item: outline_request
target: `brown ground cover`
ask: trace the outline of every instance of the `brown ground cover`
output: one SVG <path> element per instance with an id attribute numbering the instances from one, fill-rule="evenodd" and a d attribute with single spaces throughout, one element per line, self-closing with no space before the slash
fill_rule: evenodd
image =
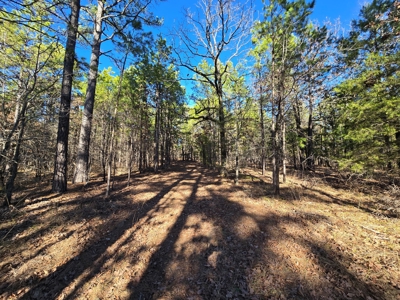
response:
<path id="1" fill-rule="evenodd" d="M 240 184 L 235 186 L 232 180 L 219 177 L 215 171 L 205 169 L 194 163 L 178 163 L 170 170 L 155 174 L 139 174 L 134 177 L 131 186 L 127 187 L 125 176 L 117 177 L 112 195 L 104 199 L 105 185 L 99 178 L 86 185 L 71 185 L 68 193 L 61 195 L 48 193 L 49 186 L 25 187 L 19 194 L 20 204 L 1 212 L 0 235 L 0 299 L 400 299 L 400 221 L 396 205 L 399 201 L 389 187 L 371 191 L 349 188 L 346 182 L 332 184 L 328 177 L 316 174 L 301 178 L 293 176 L 282 187 L 282 195 L 279 199 L 271 196 L 270 176 L 261 176 L 257 170 L 244 169 Z M 394 204 L 390 207 L 382 206 L 382 197 L 389 197 Z"/>

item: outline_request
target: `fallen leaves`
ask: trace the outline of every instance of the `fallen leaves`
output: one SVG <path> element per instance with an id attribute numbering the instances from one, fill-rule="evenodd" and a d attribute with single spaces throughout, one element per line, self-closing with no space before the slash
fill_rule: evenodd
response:
<path id="1" fill-rule="evenodd" d="M 137 177 L 131 187 L 121 189 L 111 203 L 102 197 L 103 184 L 99 181 L 86 188 L 85 193 L 78 191 L 59 196 L 41 196 L 39 201 L 33 194 L 24 206 L 1 215 L 15 219 L 2 219 L 0 230 L 4 240 L 0 246 L 0 254 L 4 261 L 0 263 L 0 298 L 17 299 L 27 294 L 33 299 L 67 298 L 72 297 L 83 299 L 125 299 L 135 297 L 165 299 L 285 299 L 290 298 L 323 299 L 370 299 L 381 298 L 394 299 L 400 292 L 400 243 L 399 220 L 385 218 L 363 210 L 362 195 L 332 189 L 321 180 L 309 183 L 290 177 L 291 185 L 283 186 L 283 198 L 269 198 L 268 178 L 257 179 L 257 174 L 243 179 L 239 187 L 209 171 L 194 165 L 186 165 L 193 173 L 177 169 L 159 174 Z"/>

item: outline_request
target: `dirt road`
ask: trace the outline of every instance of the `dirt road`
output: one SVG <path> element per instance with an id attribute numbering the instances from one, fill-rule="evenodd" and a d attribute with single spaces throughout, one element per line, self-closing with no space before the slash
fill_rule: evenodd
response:
<path id="1" fill-rule="evenodd" d="M 95 180 L 87 186 L 76 185 L 65 195 L 46 194 L 41 197 L 28 199 L 13 217 L 14 223 L 3 222 L 1 237 L 11 229 L 0 249 L 3 260 L 0 264 L 0 297 L 7 299 L 385 299 L 396 299 L 397 286 L 390 281 L 398 279 L 399 272 L 394 265 L 389 275 L 383 269 L 375 282 L 368 281 L 361 271 L 357 274 L 357 268 L 365 268 L 365 262 L 357 261 L 339 234 L 346 235 L 353 225 L 345 224 L 343 216 L 338 216 L 338 210 L 369 215 L 351 206 L 345 207 L 315 198 L 308 201 L 287 201 L 268 197 L 268 182 L 251 176 L 245 177 L 237 188 L 231 180 L 220 178 L 216 173 L 193 163 L 179 163 L 171 170 L 156 174 L 135 175 L 131 187 L 126 187 L 125 176 L 118 179 L 110 198 L 104 198 L 105 184 Z M 398 226 L 389 222 L 384 226 Z"/>

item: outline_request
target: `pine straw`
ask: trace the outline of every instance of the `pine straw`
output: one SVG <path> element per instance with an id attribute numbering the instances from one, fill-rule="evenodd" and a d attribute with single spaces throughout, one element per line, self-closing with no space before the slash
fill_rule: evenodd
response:
<path id="1" fill-rule="evenodd" d="M 399 214 L 393 214 L 393 205 L 400 205 L 399 198 L 394 197 L 383 205 L 381 199 L 388 199 L 387 190 L 394 187 L 388 187 L 376 194 L 349 191 L 348 185 L 336 189 L 326 184 L 320 177 L 309 175 L 302 178 L 290 177 L 286 183 L 281 185 L 281 195 L 278 199 L 270 195 L 266 196 L 272 189 L 267 183 L 270 178 L 248 168 L 244 173 L 250 175 L 242 183 L 247 194 L 254 200 L 264 201 L 266 206 L 278 212 L 280 216 L 287 216 L 301 221 L 296 224 L 285 223 L 280 229 L 279 237 L 285 236 L 284 241 L 278 242 L 275 251 L 281 258 L 280 263 L 286 264 L 291 273 L 298 273 L 304 282 L 298 286 L 307 292 L 300 293 L 306 298 L 321 298 L 315 291 L 321 289 L 326 290 L 326 295 L 335 290 L 330 298 L 356 299 L 363 298 L 400 299 L 400 225 Z M 259 284 L 260 279 L 254 281 L 261 294 L 265 294 Z M 274 296 L 277 284 L 273 284 L 274 288 L 270 296 Z M 354 290 L 354 284 L 359 286 Z M 283 272 L 282 277 L 286 277 Z"/>
<path id="2" fill-rule="evenodd" d="M 66 195 L 51 194 L 47 185 L 31 190 L 27 187 L 20 195 L 24 200 L 15 208 L 1 212 L 0 235 L 0 299 L 278 299 L 400 299 L 400 221 L 378 198 L 385 196 L 396 197 L 388 185 L 376 193 L 353 192 L 348 186 L 329 185 L 322 176 L 292 177 L 283 185 L 280 198 L 271 195 L 270 174 L 262 177 L 258 171 L 246 169 L 237 187 L 232 180 L 220 178 L 217 174 L 193 164 L 178 164 L 172 170 L 158 174 L 134 175 L 131 187 L 126 187 L 125 176 L 118 177 L 111 198 L 104 198 L 105 186 L 99 178 L 86 186 L 74 184 Z"/>

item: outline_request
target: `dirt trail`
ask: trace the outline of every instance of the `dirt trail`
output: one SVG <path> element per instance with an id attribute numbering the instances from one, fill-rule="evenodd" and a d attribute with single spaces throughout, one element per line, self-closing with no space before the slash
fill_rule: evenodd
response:
<path id="1" fill-rule="evenodd" d="M 289 201 L 266 198 L 269 186 L 262 180 L 244 177 L 238 188 L 230 180 L 221 178 L 214 172 L 193 164 L 181 164 L 174 165 L 173 170 L 158 174 L 136 175 L 130 188 L 125 186 L 124 177 L 118 180 L 111 198 L 104 199 L 104 183 L 94 181 L 86 187 L 77 184 L 65 195 L 47 195 L 43 197 L 28 199 L 8 223 L 3 218 L 0 237 L 10 232 L 1 244 L 0 253 L 4 259 L 0 264 L 0 298 L 11 299 L 398 299 L 400 288 L 395 282 L 399 277 L 398 266 L 392 264 L 388 270 L 374 270 L 380 274 L 376 279 L 363 274 L 366 262 L 359 260 L 338 233 L 350 235 L 353 223 L 344 224 L 342 213 L 361 214 L 367 218 L 369 214 L 352 206 L 346 207 L 315 197 L 308 201 Z M 382 227 L 398 228 L 398 220 L 383 220 Z M 362 241 L 362 237 L 352 236 L 356 243 Z M 377 250 L 383 244 L 375 244 L 370 250 Z M 376 264 L 366 269 L 371 271 L 380 267 Z M 393 258 L 388 249 L 385 257 Z M 263 197 L 256 196 L 261 191 Z"/>

